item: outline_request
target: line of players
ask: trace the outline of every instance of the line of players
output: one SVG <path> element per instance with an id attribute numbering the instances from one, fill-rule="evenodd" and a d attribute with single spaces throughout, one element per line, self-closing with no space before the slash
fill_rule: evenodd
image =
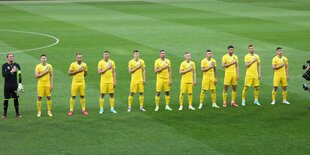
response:
<path id="1" fill-rule="evenodd" d="M 5 96 L 4 107 L 4 113 L 2 118 L 6 118 L 7 113 L 8 101 L 10 98 L 14 98 L 14 103 L 17 117 L 22 118 L 18 111 L 18 99 L 17 90 L 23 89 L 21 83 L 21 70 L 19 65 L 14 62 L 14 54 L 7 54 L 8 62 L 2 66 L 2 74 L 5 79 L 5 85 L 4 92 Z M 100 109 L 99 114 L 103 114 L 104 96 L 108 91 L 112 114 L 117 112 L 114 108 L 114 89 L 116 86 L 116 81 L 115 62 L 109 58 L 110 54 L 109 51 L 105 51 L 103 60 L 98 63 L 98 73 L 101 77 L 100 86 L 100 97 L 99 101 Z M 52 103 L 51 96 L 51 92 L 53 89 L 53 70 L 52 66 L 46 62 L 46 55 L 41 55 L 41 63 L 36 66 L 35 71 L 35 76 L 38 80 L 37 90 L 38 94 L 37 103 L 38 117 L 41 117 L 41 100 L 45 95 L 47 99 L 48 116 L 52 116 L 51 107 Z M 133 53 L 134 58 L 129 61 L 128 68 L 131 78 L 130 92 L 128 99 L 128 112 L 132 111 L 131 105 L 133 101 L 133 97 L 136 92 L 139 92 L 140 111 L 147 111 L 143 108 L 144 98 L 144 86 L 146 82 L 145 66 L 145 62 L 139 58 L 139 51 L 135 50 Z M 82 53 L 76 54 L 76 61 L 71 64 L 67 75 L 73 76 L 71 88 L 70 109 L 68 115 L 72 115 L 76 97 L 79 92 L 83 115 L 88 113 L 85 108 L 85 76 L 87 76 L 87 67 L 86 63 L 82 62 Z M 161 91 L 165 91 L 165 98 L 166 104 L 165 109 L 171 111 L 169 104 L 170 100 L 170 86 L 172 85 L 171 66 L 170 60 L 165 57 L 166 52 L 162 49 L 159 53 L 159 58 L 155 62 L 155 66 L 154 70 L 157 75 L 155 103 L 156 104 L 155 111 L 159 111 L 159 103 Z M 201 62 L 201 71 L 203 72 L 202 85 L 200 96 L 200 103 L 198 109 L 202 109 L 206 91 L 211 90 L 212 107 L 216 108 L 220 108 L 216 103 L 216 89 L 217 77 L 216 60 L 212 59 L 212 50 L 207 50 L 205 54 L 207 56 Z M 242 94 L 242 106 L 245 106 L 245 97 L 248 88 L 253 85 L 255 89 L 254 92 L 255 99 L 254 104 L 259 106 L 258 96 L 259 92 L 259 81 L 261 77 L 261 70 L 260 57 L 256 53 L 253 45 L 248 46 L 249 53 L 245 57 L 246 75 L 245 82 Z M 231 106 L 238 106 L 235 102 L 237 82 L 239 79 L 239 69 L 238 58 L 234 53 L 234 47 L 230 45 L 228 48 L 228 53 L 222 57 L 222 66 L 225 70 L 223 97 L 223 107 L 228 107 L 226 102 L 228 86 L 232 84 L 232 97 Z M 183 110 L 183 97 L 186 92 L 188 95 L 188 100 L 189 104 L 188 109 L 195 110 L 192 104 L 192 90 L 196 83 L 196 64 L 191 60 L 191 56 L 189 52 L 185 52 L 184 56 L 185 60 L 181 63 L 179 73 L 182 75 L 179 100 L 180 106 L 178 110 Z M 287 81 L 289 80 L 288 67 L 288 61 L 286 57 L 282 56 L 282 47 L 276 49 L 277 54 L 272 61 L 272 67 L 274 71 L 274 77 L 273 84 L 274 88 L 272 92 L 272 104 L 275 104 L 276 91 L 281 83 L 284 104 L 290 104 L 287 100 Z M 16 83 L 8 89 L 7 78 Z M 17 87 L 17 74 L 19 77 L 19 87 Z"/>

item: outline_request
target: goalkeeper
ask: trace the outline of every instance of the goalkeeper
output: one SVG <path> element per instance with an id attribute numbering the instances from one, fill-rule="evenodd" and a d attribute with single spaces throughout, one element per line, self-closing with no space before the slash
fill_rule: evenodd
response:
<path id="1" fill-rule="evenodd" d="M 2 76 L 3 76 L 5 80 L 4 85 L 4 113 L 2 117 L 2 119 L 5 119 L 7 116 L 8 102 L 10 98 L 13 98 L 14 100 L 14 104 L 16 112 L 16 117 L 18 118 L 22 118 L 22 117 L 19 112 L 19 108 L 18 93 L 22 91 L 23 91 L 22 81 L 21 74 L 21 70 L 19 64 L 15 63 L 14 60 L 14 55 L 11 53 L 7 55 L 8 62 L 2 65 Z M 19 78 L 19 86 L 17 83 L 17 75 Z"/>

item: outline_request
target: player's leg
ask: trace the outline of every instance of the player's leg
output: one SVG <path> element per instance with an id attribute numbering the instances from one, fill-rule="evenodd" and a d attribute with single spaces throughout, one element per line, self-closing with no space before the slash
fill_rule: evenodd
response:
<path id="1" fill-rule="evenodd" d="M 11 98 L 11 93 L 9 88 L 6 84 L 4 87 L 4 101 L 3 106 L 4 112 L 2 117 L 3 119 L 7 118 L 7 112 L 9 99 Z"/>
<path id="2" fill-rule="evenodd" d="M 42 86 L 38 86 L 37 89 L 38 94 L 37 101 L 37 110 L 38 112 L 37 117 L 41 117 L 41 102 L 42 98 L 44 95 L 44 89 L 46 89 Z"/>
<path id="3" fill-rule="evenodd" d="M 188 83 L 190 84 L 187 84 L 188 89 L 187 87 L 188 98 L 189 106 L 188 108 L 191 110 L 195 110 L 195 109 L 192 105 L 192 97 L 193 91 L 192 93 L 193 88 L 193 84 L 192 83 Z"/>
<path id="4" fill-rule="evenodd" d="M 104 104 L 104 98 L 105 94 L 107 91 L 107 84 L 102 82 L 100 84 L 100 97 L 99 101 L 100 109 L 99 114 L 103 114 L 104 110 L 103 108 Z"/>
<path id="5" fill-rule="evenodd" d="M 169 105 L 170 101 L 170 89 L 169 80 L 168 79 L 164 81 L 163 87 L 165 94 L 165 101 L 166 103 L 165 110 L 171 111 L 172 110 Z"/>
<path id="6" fill-rule="evenodd" d="M 217 106 L 216 101 L 216 91 L 215 80 L 213 79 L 214 80 L 210 80 L 210 87 L 211 93 L 212 107 L 216 108 L 220 108 L 221 107 Z"/>
<path id="7" fill-rule="evenodd" d="M 140 108 L 139 110 L 142 111 L 147 111 L 143 108 L 144 100 L 144 87 L 143 82 L 140 82 L 138 85 L 139 96 Z"/>
<path id="8" fill-rule="evenodd" d="M 235 103 L 236 94 L 237 84 L 237 78 L 235 74 L 232 78 L 232 84 L 231 82 L 232 88 L 232 98 L 231 105 L 233 106 L 237 106 L 235 107 L 239 106 Z"/>
<path id="9" fill-rule="evenodd" d="M 254 80 L 253 84 L 254 88 L 254 95 L 255 101 L 254 99 L 254 104 L 259 105 L 261 104 L 258 102 L 259 92 L 259 80 L 257 76 Z"/>
<path id="10" fill-rule="evenodd" d="M 14 105 L 16 113 L 16 117 L 21 118 L 22 118 L 22 117 L 19 112 L 19 102 L 17 94 L 15 91 L 17 90 L 17 86 L 13 87 L 13 88 L 11 92 L 12 93 L 12 97 L 14 100 Z"/>
<path id="11" fill-rule="evenodd" d="M 285 76 L 283 76 L 281 82 L 282 89 L 283 101 L 284 104 L 290 104 L 287 100 L 287 80 Z"/>
<path id="12" fill-rule="evenodd" d="M 131 107 L 133 100 L 133 96 L 134 94 L 137 90 L 137 85 L 133 83 L 133 80 L 130 85 L 130 92 L 128 98 L 128 112 L 131 112 Z"/>
<path id="13" fill-rule="evenodd" d="M 228 86 L 231 84 L 232 76 L 228 75 L 225 75 L 224 82 L 223 98 L 223 107 L 227 107 L 227 103 L 226 102 L 227 98 L 227 94 Z"/>
<path id="14" fill-rule="evenodd" d="M 206 90 L 208 90 L 208 81 L 204 80 L 202 80 L 202 87 L 200 95 L 200 103 L 198 109 L 202 109 L 203 105 L 203 102 L 205 95 Z"/>
<path id="15" fill-rule="evenodd" d="M 186 83 L 182 83 L 181 81 L 181 85 L 180 88 L 181 86 L 180 92 L 179 101 L 180 105 L 179 109 L 180 111 L 184 108 L 183 107 L 184 93 L 187 92 L 187 87 Z"/>
<path id="16" fill-rule="evenodd" d="M 53 116 L 51 110 L 52 102 L 51 98 L 51 94 L 50 87 L 45 87 L 45 94 L 47 95 L 45 95 L 47 99 L 47 104 L 48 112 L 48 116 L 51 116 L 49 117 Z"/>
<path id="17" fill-rule="evenodd" d="M 115 101 L 114 94 L 114 88 L 113 83 L 109 83 L 108 86 L 108 92 L 110 96 L 110 102 L 111 112 L 113 113 L 117 113 L 117 112 L 114 108 Z"/>
<path id="18" fill-rule="evenodd" d="M 88 111 L 87 113 L 86 108 L 85 93 L 85 83 L 81 83 L 83 84 L 80 84 L 78 91 L 80 95 L 80 100 L 82 109 L 82 113 L 85 115 L 88 115 Z"/>
<path id="19" fill-rule="evenodd" d="M 277 92 L 276 93 L 277 90 L 281 79 L 276 76 L 274 76 L 273 84 L 272 99 L 271 105 L 272 103 L 272 105 L 275 104 L 275 100 Z"/>
<path id="20" fill-rule="evenodd" d="M 249 75 L 246 75 L 244 86 L 242 93 L 242 106 L 245 106 L 245 102 L 246 94 L 248 89 L 252 84 L 252 78 L 249 77 Z"/>
<path id="21" fill-rule="evenodd" d="M 160 94 L 163 87 L 163 80 L 162 80 L 158 78 L 157 77 L 156 84 L 156 91 L 155 102 L 156 108 L 155 106 L 155 111 L 158 111 L 159 110 L 159 106 Z"/>
<path id="22" fill-rule="evenodd" d="M 68 114 L 68 115 L 72 115 L 73 113 L 74 106 L 75 102 L 75 100 L 77 93 L 77 87 L 75 83 L 72 83 L 71 87 L 71 91 L 70 106 L 70 110 Z"/>

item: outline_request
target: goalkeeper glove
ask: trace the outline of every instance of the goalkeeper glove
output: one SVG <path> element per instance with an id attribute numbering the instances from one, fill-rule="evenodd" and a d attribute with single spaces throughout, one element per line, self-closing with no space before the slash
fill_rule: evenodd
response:
<path id="1" fill-rule="evenodd" d="M 20 93 L 20 92 L 24 92 L 24 88 L 20 82 L 19 85 L 17 89 L 17 92 Z"/>

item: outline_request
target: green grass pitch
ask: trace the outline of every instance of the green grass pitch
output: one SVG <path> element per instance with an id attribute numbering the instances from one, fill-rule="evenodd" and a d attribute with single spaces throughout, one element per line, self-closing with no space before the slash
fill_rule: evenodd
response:
<path id="1" fill-rule="evenodd" d="M 309 48 L 310 22 L 310 3 L 306 0 L 204 0 L 114 1 L 59 1 L 4 1 L 0 2 L 0 29 L 35 32 L 52 35 L 60 39 L 59 44 L 45 49 L 15 53 L 15 61 L 21 65 L 25 92 L 20 99 L 20 108 L 23 119 L 16 119 L 12 100 L 10 100 L 8 118 L 0 121 L 0 146 L 1 154 L 121 154 L 308 154 L 310 150 L 310 112 L 307 108 L 310 100 L 309 93 L 302 90 L 302 84 L 306 81 L 300 77 L 304 73 L 300 66 L 310 58 Z M 178 73 L 180 63 L 184 60 L 183 55 L 184 51 L 190 51 L 197 68 L 197 84 L 194 88 L 193 99 L 193 106 L 198 108 L 202 74 L 199 68 L 206 49 L 211 49 L 218 65 L 217 104 L 222 105 L 222 96 L 224 71 L 220 64 L 222 56 L 227 53 L 227 47 L 230 43 L 235 46 L 235 54 L 239 57 L 240 71 L 236 101 L 240 106 L 245 73 L 244 56 L 248 53 L 247 46 L 253 44 L 262 61 L 262 75 L 260 93 L 260 107 L 253 105 L 254 89 L 250 88 L 247 94 L 247 106 L 211 109 L 210 93 L 206 94 L 203 110 L 190 111 L 186 107 L 182 112 L 177 111 L 180 82 L 181 77 Z M 115 92 L 117 114 L 110 113 L 108 99 L 105 103 L 105 113 L 99 116 L 99 76 L 97 72 L 97 64 L 102 58 L 104 49 L 111 51 L 111 59 L 116 62 L 117 84 Z M 54 89 L 52 93 L 52 111 L 54 115 L 51 119 L 46 114 L 46 99 L 42 103 L 42 118 L 36 118 L 36 89 L 37 81 L 34 75 L 35 66 L 40 63 L 39 56 L 47 53 L 47 61 L 54 66 Z M 82 115 L 79 99 L 76 100 L 74 116 L 68 117 L 71 79 L 67 74 L 70 64 L 75 61 L 76 52 L 82 52 L 89 69 L 86 79 L 86 105 L 89 115 Z M 140 50 L 140 56 L 146 63 L 145 112 L 138 111 L 138 96 L 134 95 L 133 112 L 127 113 L 127 100 L 129 92 L 130 77 L 127 66 L 134 49 Z M 155 104 L 155 88 L 156 76 L 154 72 L 154 61 L 158 58 L 159 49 L 165 49 L 167 58 L 171 59 L 173 84 L 171 88 L 171 105 L 173 111 L 164 111 L 164 95 L 161 95 L 160 112 L 154 112 Z M 48 37 L 23 33 L 0 31 L 0 64 L 7 62 L 4 52 L 36 48 L 53 44 L 55 40 Z M 271 97 L 273 73 L 270 62 L 276 54 L 275 49 L 278 45 L 283 48 L 284 54 L 289 60 L 290 77 L 288 89 L 288 99 L 292 105 L 281 104 L 282 98 L 281 87 L 278 91 L 276 105 L 270 105 Z M 0 111 L 2 115 L 3 77 L 0 81 L 1 106 Z M 187 94 L 183 103 L 187 107 Z M 228 94 L 228 101 L 230 101 L 231 87 Z"/>

